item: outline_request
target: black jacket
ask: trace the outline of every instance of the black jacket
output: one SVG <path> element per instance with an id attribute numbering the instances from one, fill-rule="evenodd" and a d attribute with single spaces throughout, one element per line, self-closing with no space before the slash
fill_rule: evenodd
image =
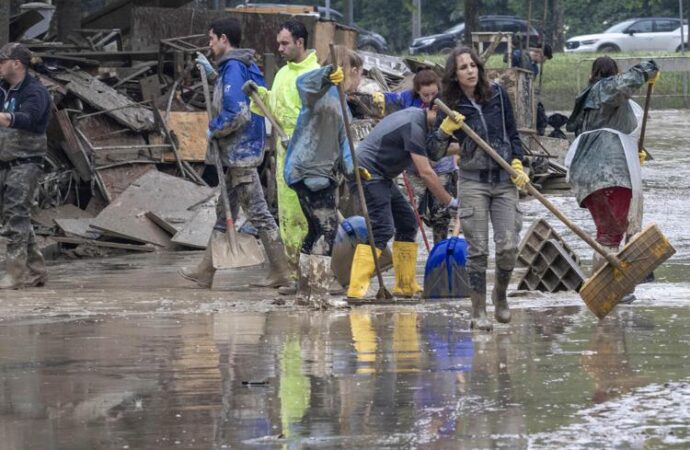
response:
<path id="1" fill-rule="evenodd" d="M 491 87 L 492 95 L 489 101 L 483 104 L 473 104 L 464 94 L 457 103 L 448 106 L 465 116 L 465 123 L 501 155 L 509 163 L 514 159 L 523 160 L 522 147 L 514 117 L 511 103 L 505 89 L 497 84 L 492 83 Z M 496 162 L 462 131 L 458 130 L 454 136 L 461 145 L 459 168 L 459 175 L 464 178 L 485 182 L 496 182 L 509 180 L 509 175 Z M 430 146 L 448 145 L 450 139 L 439 129 L 430 135 Z M 438 128 L 445 116 L 440 110 L 437 116 L 435 128 Z"/>
<path id="2" fill-rule="evenodd" d="M 4 81 L 0 82 L 0 112 L 10 113 L 10 128 L 0 127 L 0 161 L 9 161 L 22 158 L 42 156 L 47 152 L 47 142 L 46 131 L 50 115 L 51 103 L 51 98 L 46 88 L 36 79 L 28 75 L 17 87 L 10 89 L 8 83 Z"/>

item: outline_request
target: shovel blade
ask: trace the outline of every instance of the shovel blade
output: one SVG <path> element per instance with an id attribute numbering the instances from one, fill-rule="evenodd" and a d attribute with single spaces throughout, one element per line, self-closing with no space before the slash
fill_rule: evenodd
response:
<path id="1" fill-rule="evenodd" d="M 593 275 L 583 283 L 579 293 L 589 308 L 599 319 L 603 319 L 618 303 L 623 296 L 630 292 L 661 264 L 674 254 L 675 250 L 656 224 L 651 224 L 632 238 L 617 255 L 621 263 L 621 267 L 615 267 L 608 262 Z"/>
<path id="2" fill-rule="evenodd" d="M 236 246 L 232 245 L 227 235 L 220 236 L 212 241 L 212 259 L 214 268 L 219 269 L 228 269 L 251 266 L 262 264 L 264 260 L 262 251 L 257 241 L 253 236 L 243 233 L 235 233 Z"/>

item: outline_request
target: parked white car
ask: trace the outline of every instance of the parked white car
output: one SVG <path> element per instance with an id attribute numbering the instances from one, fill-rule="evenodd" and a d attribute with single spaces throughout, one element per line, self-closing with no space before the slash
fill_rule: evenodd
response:
<path id="1" fill-rule="evenodd" d="M 609 28 L 602 33 L 578 36 L 568 39 L 564 47 L 564 52 L 598 52 L 639 51 L 679 51 L 681 47 L 681 23 L 679 18 L 659 17 L 631 19 L 621 22 Z M 683 34 L 687 49 L 688 35 L 688 25 L 683 25 Z"/>

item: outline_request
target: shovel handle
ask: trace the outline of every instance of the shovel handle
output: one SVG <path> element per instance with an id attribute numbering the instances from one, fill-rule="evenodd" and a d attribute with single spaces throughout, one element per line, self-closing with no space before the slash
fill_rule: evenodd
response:
<path id="1" fill-rule="evenodd" d="M 369 245 L 370 245 L 377 277 L 379 284 L 379 291 L 376 297 L 392 298 L 392 296 L 385 286 L 383 279 L 379 258 L 376 251 L 375 243 L 372 226 L 365 199 L 363 187 L 359 170 L 359 166 L 355 151 L 348 113 L 345 94 L 342 84 L 336 85 L 339 96 L 341 110 L 350 153 L 353 165 L 355 179 L 362 212 L 364 216 L 368 234 Z M 332 56 L 334 65 L 338 64 L 333 42 L 329 43 L 329 49 Z"/>
<path id="2" fill-rule="evenodd" d="M 239 247 L 236 235 L 235 227 L 230 207 L 226 181 L 220 155 L 220 151 L 218 147 L 218 142 L 212 138 L 209 141 L 212 157 L 215 163 L 219 182 L 218 186 L 220 190 L 220 195 L 226 220 L 226 232 L 231 248 L 234 253 L 239 253 Z M 198 68 L 201 75 L 203 92 L 209 121 L 212 121 L 211 97 L 206 73 L 202 67 L 198 64 Z"/>
<path id="3" fill-rule="evenodd" d="M 248 80 L 242 87 L 242 91 L 251 98 L 251 99 L 258 107 L 262 111 L 263 115 L 267 118 L 278 135 L 284 147 L 286 148 L 289 142 L 289 138 L 280 125 L 274 116 L 254 89 L 252 85 L 255 82 Z"/>
<path id="4" fill-rule="evenodd" d="M 415 215 L 415 219 L 417 223 L 423 238 L 427 252 L 430 251 L 430 245 L 427 237 L 425 231 L 424 226 L 419 213 L 414 196 L 414 192 L 406 172 L 403 172 L 403 179 L 404 183 L 409 199 Z"/>
<path id="5" fill-rule="evenodd" d="M 622 262 L 613 254 L 608 252 L 588 234 L 574 223 L 532 185 L 529 181 L 525 186 L 525 190 L 539 201 L 552 213 L 589 245 L 615 267 L 620 267 Z M 486 152 L 503 169 L 512 177 L 518 176 L 518 172 L 487 143 L 466 124 L 462 124 L 461 130 L 470 138 L 478 144 L 480 148 Z M 433 101 L 446 115 L 451 116 L 453 111 L 439 99 Z"/>
<path id="6" fill-rule="evenodd" d="M 641 127 L 640 136 L 638 142 L 638 151 L 643 151 L 647 154 L 647 159 L 652 160 L 654 159 L 651 154 L 648 150 L 644 148 L 644 142 L 646 133 L 646 129 L 648 118 L 649 111 L 651 103 L 651 98 L 653 90 L 653 85 L 648 83 L 648 86 L 645 101 L 643 117 Z"/>

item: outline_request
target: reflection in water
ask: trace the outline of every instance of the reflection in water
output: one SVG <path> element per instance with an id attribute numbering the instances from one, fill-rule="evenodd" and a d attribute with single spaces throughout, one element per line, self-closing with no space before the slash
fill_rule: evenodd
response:
<path id="1" fill-rule="evenodd" d="M 622 309 L 600 324 L 585 319 L 578 308 L 549 309 L 549 313 L 516 309 L 516 326 L 498 328 L 493 334 L 469 332 L 465 321 L 448 311 L 425 312 L 409 310 L 361 309 L 343 313 L 236 313 L 160 319 L 114 319 L 29 325 L 5 324 L 0 327 L 0 435 L 5 448 L 18 449 L 175 448 L 302 448 L 306 446 L 350 448 L 525 448 L 573 429 L 586 409 L 638 394 L 638 386 L 688 379 L 687 345 L 690 340 L 685 324 L 689 315 L 682 309 Z M 664 322 L 663 332 L 654 327 Z"/>

